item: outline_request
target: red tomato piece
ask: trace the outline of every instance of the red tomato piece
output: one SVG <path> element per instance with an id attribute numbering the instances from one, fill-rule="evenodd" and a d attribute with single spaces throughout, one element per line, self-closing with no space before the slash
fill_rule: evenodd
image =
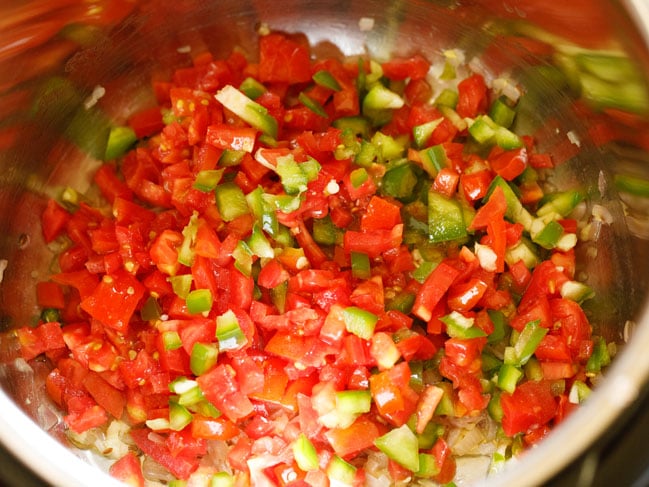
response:
<path id="1" fill-rule="evenodd" d="M 272 289 L 288 280 L 290 276 L 279 261 L 275 260 L 271 260 L 264 266 L 262 268 L 258 276 L 257 282 L 259 286 L 264 287 L 268 289 Z"/>
<path id="2" fill-rule="evenodd" d="M 454 285 L 450 287 L 447 298 L 449 309 L 462 312 L 471 310 L 481 300 L 487 289 L 488 284 L 478 278 L 472 278 L 472 279 L 464 283 Z"/>
<path id="3" fill-rule="evenodd" d="M 395 58 L 383 63 L 382 64 L 383 74 L 388 78 L 394 80 L 404 80 L 408 78 L 412 80 L 419 80 L 424 78 L 427 76 L 430 66 L 430 62 L 421 55 L 416 55 L 409 58 Z"/>
<path id="4" fill-rule="evenodd" d="M 38 305 L 42 308 L 46 308 L 63 309 L 65 306 L 65 299 L 62 288 L 57 283 L 49 281 L 42 281 L 37 283 L 36 287 L 37 301 Z"/>
<path id="5" fill-rule="evenodd" d="M 165 468 L 176 477 L 180 479 L 187 479 L 198 467 L 198 462 L 196 458 L 189 458 L 185 456 L 175 456 L 170 450 L 166 443 L 157 435 L 145 427 L 140 429 L 131 429 L 130 434 L 137 447 Z"/>
<path id="6" fill-rule="evenodd" d="M 249 399 L 240 390 L 235 370 L 230 366 L 221 364 L 215 367 L 207 373 L 197 378 L 197 381 L 206 398 L 220 410 L 229 419 L 234 422 L 250 415 L 253 411 L 253 406 Z"/>
<path id="7" fill-rule="evenodd" d="M 41 221 L 41 226 L 44 238 L 46 243 L 50 243 L 60 235 L 66 227 L 71 217 L 70 213 L 61 206 L 55 201 L 55 200 L 49 199 L 46 207 L 42 214 Z"/>
<path id="8" fill-rule="evenodd" d="M 109 164 L 104 164 L 98 168 L 93 177 L 93 181 L 99 188 L 103 196 L 112 204 L 117 196 L 127 200 L 132 200 L 133 194 L 123 180 L 118 177 L 117 172 L 114 166 Z"/>
<path id="9" fill-rule="evenodd" d="M 460 175 L 454 169 L 445 167 L 440 170 L 434 180 L 433 187 L 436 191 L 450 198 L 455 195 L 460 179 Z"/>
<path id="10" fill-rule="evenodd" d="M 457 468 L 455 459 L 449 446 L 443 438 L 438 438 L 433 446 L 431 452 L 434 456 L 440 472 L 434 476 L 434 479 L 441 484 L 450 482 L 454 479 L 456 472 L 456 468 Z"/>
<path id="11" fill-rule="evenodd" d="M 311 73 L 310 54 L 307 48 L 293 40 L 279 34 L 270 34 L 261 37 L 259 43 L 259 78 L 262 83 L 269 82 L 280 82 L 292 84 L 306 82 L 311 79 Z"/>
<path id="12" fill-rule="evenodd" d="M 109 474 L 114 478 L 132 487 L 144 487 L 145 483 L 139 458 L 132 452 L 127 453 L 109 467 Z"/>
<path id="13" fill-rule="evenodd" d="M 412 106 L 428 102 L 431 98 L 433 94 L 432 86 L 424 79 L 411 79 L 406 86 L 404 90 L 404 94 L 407 101 Z"/>
<path id="14" fill-rule="evenodd" d="M 518 433 L 525 433 L 532 429 L 541 427 L 550 421 L 555 415 L 558 409 L 557 402 L 552 393 L 550 383 L 546 381 L 537 382 L 529 381 L 518 385 L 512 394 L 506 393 L 501 394 L 501 404 L 504 414 L 502 422 L 503 430 L 507 436 L 512 436 Z"/>
<path id="15" fill-rule="evenodd" d="M 128 119 L 128 123 L 135 133 L 135 134 L 138 139 L 152 135 L 158 132 L 164 128 L 164 124 L 160 108 L 156 106 L 141 111 L 134 114 Z"/>
<path id="16" fill-rule="evenodd" d="M 89 393 L 99 405 L 112 415 L 115 419 L 121 419 L 125 404 L 125 399 L 121 391 L 118 390 L 105 381 L 100 375 L 94 372 L 90 371 L 86 377 L 84 382 L 84 386 Z"/>
<path id="17" fill-rule="evenodd" d="M 240 434 L 240 430 L 235 423 L 224 417 L 213 418 L 205 417 L 198 415 L 194 415 L 191 425 L 192 436 L 196 438 L 226 441 Z"/>
<path id="18" fill-rule="evenodd" d="M 55 322 L 44 323 L 35 328 L 23 327 L 16 330 L 17 337 L 21 347 L 21 355 L 26 360 L 30 360 L 41 354 L 51 350 L 64 349 L 66 345 L 64 341 L 60 324 Z"/>
<path id="19" fill-rule="evenodd" d="M 342 429 L 330 429 L 325 432 L 325 436 L 336 454 L 344 458 L 347 458 L 356 454 L 367 448 L 373 447 L 375 439 L 381 435 L 381 431 L 378 425 L 365 416 L 361 416 L 349 427 Z"/>
<path id="20" fill-rule="evenodd" d="M 490 170 L 485 169 L 470 173 L 462 173 L 460 177 L 460 185 L 465 198 L 469 201 L 477 201 L 486 196 L 489 186 L 494 176 Z"/>
<path id="21" fill-rule="evenodd" d="M 119 271 L 111 276 L 105 276 L 90 296 L 86 297 L 81 303 L 81 308 L 106 326 L 122 332 L 127 330 L 130 319 L 144 294 L 144 286 L 131 274 L 125 271 Z"/>
<path id="22" fill-rule="evenodd" d="M 403 229 L 403 224 L 399 224 L 388 230 L 381 229 L 359 232 L 349 230 L 344 235 L 344 249 L 346 253 L 356 252 L 365 253 L 371 258 L 377 257 L 381 254 L 401 245 Z"/>
<path id="23" fill-rule="evenodd" d="M 505 180 L 510 181 L 519 176 L 526 169 L 528 162 L 527 149 L 524 147 L 520 148 L 501 152 L 489 156 L 489 162 L 492 170 L 505 179 Z"/>
<path id="24" fill-rule="evenodd" d="M 206 142 L 217 148 L 235 150 L 242 150 L 250 153 L 255 144 L 257 133 L 256 129 L 249 127 L 237 127 L 222 123 L 224 124 L 211 125 L 207 127 Z"/>
<path id="25" fill-rule="evenodd" d="M 364 231 L 369 231 L 381 229 L 386 230 L 392 230 L 398 224 L 402 223 L 400 211 L 400 207 L 396 204 L 384 198 L 376 196 L 372 196 L 368 205 L 361 218 L 361 229 Z"/>
<path id="26" fill-rule="evenodd" d="M 491 194 L 487 202 L 483 206 L 479 208 L 469 226 L 469 229 L 477 230 L 480 229 L 486 229 L 490 222 L 496 219 L 503 219 L 507 208 L 507 204 L 505 198 L 502 188 L 498 186 Z"/>
<path id="27" fill-rule="evenodd" d="M 433 311 L 460 273 L 456 268 L 443 261 L 435 268 L 427 278 L 418 293 L 416 297 L 412 312 L 424 321 L 428 321 L 432 318 Z"/>
<path id="28" fill-rule="evenodd" d="M 486 108 L 487 102 L 487 88 L 484 79 L 481 75 L 476 73 L 458 83 L 458 102 L 456 108 L 457 113 L 462 117 L 467 117 L 474 118 L 478 113 L 483 113 Z"/>

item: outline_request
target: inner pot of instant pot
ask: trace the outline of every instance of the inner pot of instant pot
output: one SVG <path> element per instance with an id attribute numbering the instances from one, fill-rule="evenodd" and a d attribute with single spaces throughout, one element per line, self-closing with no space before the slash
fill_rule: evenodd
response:
<path id="1" fill-rule="evenodd" d="M 588 197 L 580 207 L 584 238 L 578 249 L 578 273 L 596 293 L 584 306 L 596 334 L 617 345 L 614 360 L 584 404 L 543 441 L 488 480 L 495 484 L 539 484 L 558 472 L 619 423 L 642 392 L 649 372 L 649 356 L 642 348 L 649 340 L 646 264 L 649 247 L 647 143 L 649 100 L 645 68 L 649 65 L 646 25 L 640 3 L 599 2 L 597 6 L 528 1 L 521 5 L 506 2 L 344 1 L 225 1 L 209 3 L 183 0 L 176 2 L 62 2 L 58 5 L 36 2 L 14 7 L 2 7 L 8 22 L 0 39 L 0 144 L 3 171 L 0 177 L 0 258 L 2 262 L 0 364 L 0 440 L 22 463 L 51 483 L 61 485 L 112 485 L 110 477 L 97 473 L 109 464 L 91 451 L 77 448 L 65 435 L 60 412 L 47 397 L 43 383 L 51 366 L 46 359 L 22 360 L 12 328 L 34 324 L 38 318 L 35 284 L 49 275 L 56 249 L 44 244 L 39 219 L 49 197 L 58 197 L 67 187 L 82 195 L 90 190 L 93 171 L 101 164 L 111 127 L 124 124 L 130 115 L 154 104 L 152 80 L 167 80 L 175 68 L 191 65 L 193 52 L 210 51 L 215 58 L 227 56 L 234 48 L 254 57 L 260 33 L 269 30 L 303 35 L 316 55 L 352 58 L 365 56 L 380 60 L 420 53 L 441 67 L 452 50 L 491 83 L 509 83 L 524 93 L 516 128 L 536 136 L 540 148 L 562 162 L 545 184 L 556 190 L 578 189 Z M 485 476 L 488 463 L 472 457 L 458 460 L 457 484 L 474 483 Z"/>

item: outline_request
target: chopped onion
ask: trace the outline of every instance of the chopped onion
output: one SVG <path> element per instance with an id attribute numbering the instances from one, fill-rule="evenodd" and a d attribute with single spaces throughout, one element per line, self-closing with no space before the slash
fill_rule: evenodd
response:
<path id="1" fill-rule="evenodd" d="M 373 30 L 374 26 L 374 18 L 366 17 L 361 17 L 358 22 L 359 28 L 362 32 L 367 32 Z"/>
<path id="2" fill-rule="evenodd" d="M 168 483 L 176 478 L 166 469 L 158 463 L 148 456 L 144 456 L 142 464 L 142 472 L 145 479 L 149 481 Z"/>

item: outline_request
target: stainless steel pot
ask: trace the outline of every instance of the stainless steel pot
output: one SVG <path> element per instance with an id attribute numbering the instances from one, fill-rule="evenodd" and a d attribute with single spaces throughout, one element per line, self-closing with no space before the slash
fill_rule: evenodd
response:
<path id="1" fill-rule="evenodd" d="M 0 257 L 4 276 L 0 288 L 0 325 L 2 332 L 32 321 L 36 313 L 33 284 L 48 273 L 51 257 L 40 236 L 39 215 L 46 197 L 66 186 L 85 192 L 108 128 L 150 101 L 150 77 L 168 75 L 171 67 L 188 62 L 186 49 L 209 48 L 216 56 L 228 53 L 234 45 L 254 53 L 259 26 L 305 34 L 317 53 L 349 55 L 370 54 L 376 58 L 419 52 L 434 58 L 447 48 L 461 48 L 475 65 L 523 81 L 535 103 L 527 108 L 528 128 L 542 134 L 541 146 L 553 152 L 568 143 L 575 154 L 559 171 L 554 183 L 560 187 L 579 185 L 588 189 L 590 211 L 595 205 L 600 219 L 593 218 L 592 240 L 583 247 L 581 271 L 598 293 L 588 310 L 596 330 L 619 343 L 619 354 L 585 405 L 538 446 L 485 482 L 489 485 L 537 485 L 549 479 L 613 429 L 623 418 L 649 381 L 649 325 L 647 259 L 649 252 L 649 195 L 642 184 L 649 184 L 649 4 L 644 0 L 584 0 L 565 2 L 550 0 L 312 0 L 221 0 L 217 1 L 181 0 L 170 2 L 151 0 L 31 0 L 0 4 Z M 64 486 L 115 485 L 108 476 L 100 473 L 101 461 L 65 445 L 58 417 L 41 390 L 47 363 L 16 361 L 16 345 L 9 332 L 0 337 L 0 442 L 29 469 L 51 484 Z M 618 97 L 608 99 L 567 72 L 576 67 L 565 60 L 581 50 L 622 60 L 629 69 L 623 77 L 613 69 L 590 74 L 618 88 Z M 541 62 L 524 37 L 538 38 L 555 43 L 563 55 Z M 601 134 L 632 118 L 634 126 L 613 140 L 602 141 Z M 597 114 L 587 117 L 574 109 L 574 100 L 579 98 Z M 631 189 L 628 175 L 640 186 Z"/>

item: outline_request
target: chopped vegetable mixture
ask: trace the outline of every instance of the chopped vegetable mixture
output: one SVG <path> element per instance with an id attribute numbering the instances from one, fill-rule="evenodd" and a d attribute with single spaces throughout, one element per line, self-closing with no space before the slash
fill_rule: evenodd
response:
<path id="1" fill-rule="evenodd" d="M 483 75 L 449 64 L 442 73 L 445 89 L 430 81 L 431 62 L 420 55 L 386 61 L 313 59 L 308 46 L 292 36 L 273 33 L 260 37 L 257 63 L 234 51 L 225 60 L 196 54 L 193 66 L 176 70 L 170 81 L 153 83 L 159 105 L 137 113 L 110 133 L 106 160 L 93 177 L 102 197 L 50 199 L 42 216 L 43 238 L 59 244 L 55 273 L 36 287 L 42 312 L 40 325 L 16 330 L 25 360 L 45 353 L 55 366 L 47 379 L 47 392 L 63 411 L 72 438 L 124 423 L 129 452 L 117 459 L 109 472 L 132 485 L 144 485 L 142 465 L 153 460 L 167 473 L 156 478 L 177 487 L 200 476 L 208 486 L 352 486 L 368 484 L 370 477 L 395 485 L 422 482 L 452 483 L 456 472 L 456 452 L 450 438 L 467 424 L 491 423 L 492 469 L 542 438 L 590 393 L 591 379 L 609 360 L 606 343 L 594 336 L 580 303 L 593 295 L 589 287 L 575 278 L 577 221 L 570 215 L 584 198 L 578 191 L 545 194 L 541 180 L 554 164 L 551 154 L 537 152 L 534 138 L 515 133 L 516 101 L 491 88 Z"/>

